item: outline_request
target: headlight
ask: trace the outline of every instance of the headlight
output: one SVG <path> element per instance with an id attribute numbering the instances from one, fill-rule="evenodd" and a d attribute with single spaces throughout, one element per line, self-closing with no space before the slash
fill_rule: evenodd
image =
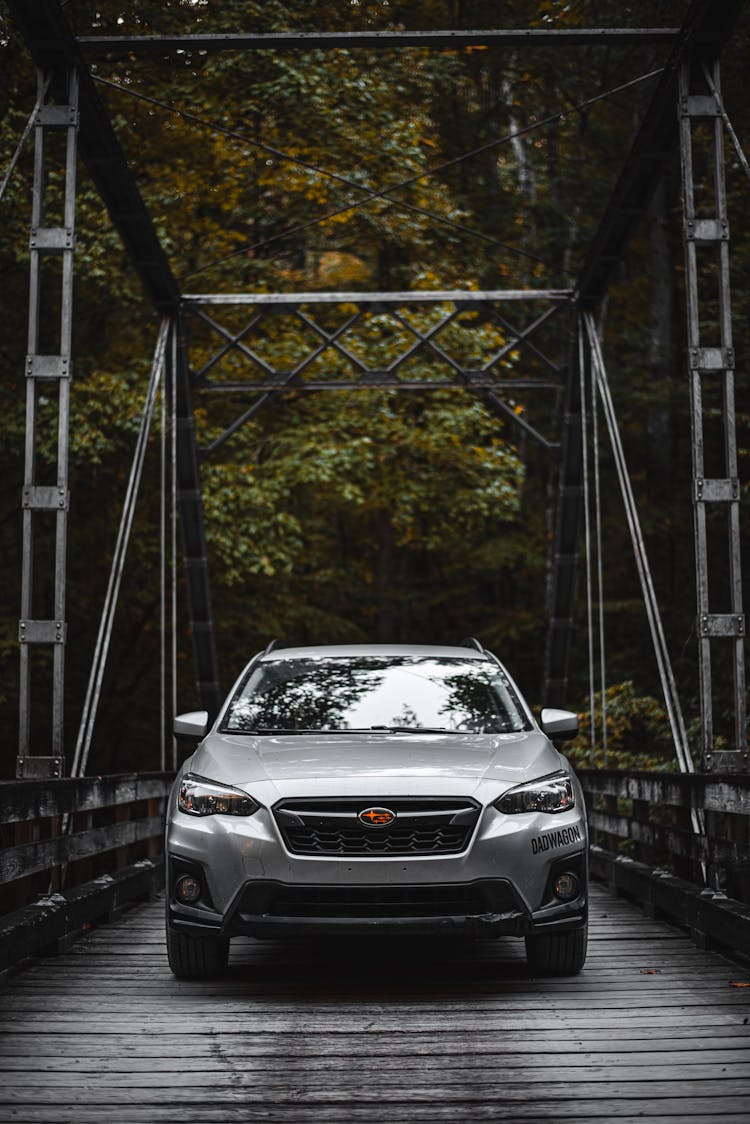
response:
<path id="1" fill-rule="evenodd" d="M 495 802 L 495 807 L 507 814 L 530 812 L 556 813 L 569 810 L 575 806 L 575 799 L 571 781 L 565 773 L 556 773 L 516 787 L 507 792 Z"/>
<path id="2" fill-rule="evenodd" d="M 178 803 L 179 810 L 190 815 L 203 816 L 218 814 L 237 816 L 251 816 L 260 806 L 249 796 L 240 790 L 187 773 L 183 778 L 179 788 Z"/>

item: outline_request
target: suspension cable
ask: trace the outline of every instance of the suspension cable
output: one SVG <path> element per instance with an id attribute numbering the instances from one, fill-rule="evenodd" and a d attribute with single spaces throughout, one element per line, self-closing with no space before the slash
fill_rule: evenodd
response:
<path id="1" fill-rule="evenodd" d="M 163 101 L 95 75 L 96 80 L 136 99 L 165 110 L 189 122 L 197 124 L 209 131 L 241 141 L 268 153 L 281 161 L 290 163 L 364 193 L 368 196 L 359 203 L 310 222 L 297 229 L 304 229 L 355 207 L 363 205 L 373 199 L 382 198 L 392 204 L 395 208 L 418 214 L 431 219 L 460 233 L 465 234 L 552 269 L 551 263 L 529 252 L 501 241 L 483 232 L 428 209 L 402 200 L 393 199 L 390 192 L 401 184 L 373 193 L 371 188 L 364 184 L 295 156 L 232 128 L 207 120 L 192 112 L 172 106 Z M 208 269 L 210 264 L 183 276 L 185 280 Z M 280 234 L 266 240 L 270 242 L 285 235 Z M 256 246 L 247 248 L 246 252 L 251 252 Z M 221 258 L 215 264 L 227 259 Z M 230 257 L 236 256 L 233 252 Z"/>
<path id="2" fill-rule="evenodd" d="M 586 355 L 584 349 L 583 332 L 580 325 L 577 335 L 580 407 L 581 445 L 583 492 L 586 589 L 589 693 L 590 721 L 590 768 L 596 768 L 596 739 L 595 684 L 591 560 L 590 509 L 589 492 L 587 419 Z"/>
<path id="3" fill-rule="evenodd" d="M 608 768 L 607 696 L 604 610 L 603 577 L 602 526 L 601 508 L 599 440 L 598 431 L 598 406 L 596 380 L 592 376 L 590 380 L 592 441 L 595 519 L 595 533 L 598 609 L 600 681 L 601 703 L 601 727 L 603 767 Z"/>
<path id="4" fill-rule="evenodd" d="M 692 773 L 694 769 L 682 712 L 670 659 L 663 631 L 660 613 L 652 580 L 643 537 L 616 416 L 602 356 L 601 347 L 592 314 L 586 311 L 583 315 L 592 361 L 592 365 L 610 438 L 640 581 L 676 754 L 681 772 Z"/>
<path id="5" fill-rule="evenodd" d="M 37 115 L 41 108 L 51 81 L 51 72 L 47 77 L 39 93 L 33 109 L 29 117 L 2 181 L 0 185 L 0 202 L 3 197 L 15 169 L 20 159 L 22 152 L 35 121 Z"/>
<path id="6" fill-rule="evenodd" d="M 166 598 L 166 527 L 167 505 L 166 483 L 167 401 L 167 378 L 163 376 L 160 389 L 160 436 L 159 487 L 159 561 L 160 583 L 160 769 L 163 773 L 166 768 Z"/>
<path id="7" fill-rule="evenodd" d="M 177 712 L 177 536 L 177 322 L 173 319 L 171 323 L 170 390 L 170 434 L 171 438 L 170 459 L 170 484 L 171 612 L 171 714 L 173 720 Z M 172 730 L 171 737 L 172 751 L 171 755 L 172 769 L 177 770 L 177 741 Z"/>
<path id="8" fill-rule="evenodd" d="M 750 180 L 750 166 L 742 148 L 741 144 L 723 104 L 723 100 L 713 80 L 707 67 L 704 62 L 703 67 L 703 72 L 710 90 L 715 100 L 724 124 L 732 141 L 739 160 L 742 167 Z"/>
<path id="9" fill-rule="evenodd" d="M 521 128 L 404 180 L 390 185 L 379 191 L 374 192 L 365 199 L 330 212 L 316 219 L 278 233 L 256 243 L 246 245 L 203 266 L 183 276 L 182 280 L 186 280 L 242 254 L 250 253 L 282 238 L 288 237 L 325 222 L 334 217 L 355 210 L 373 200 L 418 181 L 433 176 L 463 161 L 497 147 L 565 118 L 569 114 L 579 112 L 588 107 L 662 73 L 664 68 L 658 68 L 634 79 Z"/>
<path id="10" fill-rule="evenodd" d="M 142 473 L 155 402 L 163 366 L 167 338 L 168 320 L 164 317 L 159 330 L 146 397 L 138 434 L 103 608 L 71 770 L 71 777 L 84 776 L 87 764 L 109 648 L 114 619 Z"/>
<path id="11" fill-rule="evenodd" d="M 378 198 L 389 198 L 392 192 L 438 174 L 462 162 L 561 120 L 569 114 L 578 112 L 662 73 L 663 67 L 649 72 L 509 133 L 407 178 L 372 192 L 367 187 L 340 175 L 326 170 L 227 127 L 206 121 L 190 111 L 183 110 L 94 74 L 95 80 L 137 99 L 159 107 L 216 132 L 234 137 L 323 176 L 338 180 L 367 193 L 366 198 L 252 244 L 248 244 L 185 275 L 181 280 L 187 280 L 241 254 L 250 253 L 275 241 L 295 234 L 357 209 Z M 517 248 L 498 243 L 503 248 L 523 256 L 541 260 Z M 448 225 L 461 225 L 431 212 L 425 212 L 428 216 Z M 390 200 L 397 206 L 413 210 L 413 206 L 394 200 Z M 466 227 L 464 232 L 490 238 Z"/>

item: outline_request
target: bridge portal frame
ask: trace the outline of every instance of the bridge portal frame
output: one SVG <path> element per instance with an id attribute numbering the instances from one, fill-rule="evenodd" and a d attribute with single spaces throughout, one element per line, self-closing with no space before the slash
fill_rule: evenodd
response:
<path id="1" fill-rule="evenodd" d="M 217 708 L 219 691 L 197 450 L 192 409 L 192 384 L 184 325 L 185 302 L 85 63 L 85 52 L 180 49 L 189 44 L 212 50 L 309 47 L 313 38 L 317 47 L 442 45 L 441 34 L 453 47 L 468 42 L 525 42 L 557 46 L 585 42 L 673 40 L 674 46 L 590 250 L 575 291 L 575 303 L 583 312 L 598 307 L 637 221 L 648 204 L 677 131 L 675 112 L 679 77 L 690 59 L 711 65 L 718 85 L 718 57 L 740 14 L 743 0 L 731 0 L 717 13 L 710 0 L 692 0 L 682 29 L 584 29 L 574 35 L 552 29 L 531 32 L 379 33 L 365 37 L 344 33 L 331 36 L 289 35 L 272 44 L 269 37 L 188 36 L 174 42 L 165 37 L 74 38 L 58 0 L 44 0 L 30 7 L 21 0 L 9 0 L 10 10 L 42 75 L 53 109 L 73 102 L 67 93 L 76 87 L 81 117 L 69 127 L 74 163 L 75 141 L 155 307 L 173 317 L 173 351 L 176 382 L 178 494 L 200 700 L 209 711 Z M 581 470 L 583 451 L 578 365 L 570 362 L 567 375 L 555 551 L 550 594 L 551 617 L 545 677 L 547 703 L 557 702 L 566 685 L 582 506 Z M 745 769 L 747 760 L 744 691 L 744 617 L 741 612 L 738 506 L 733 495 L 730 506 L 730 541 L 735 682 L 736 744 L 734 752 L 715 754 L 711 721 L 711 670 L 706 639 L 730 634 L 725 628 L 714 627 L 699 596 L 701 694 L 706 768 Z M 62 699 L 65 638 L 65 518 L 58 513 L 55 589 L 55 636 L 32 628 L 37 643 L 55 643 L 52 756 L 33 753 L 29 731 L 29 681 L 22 671 L 18 775 L 58 775 L 62 770 L 63 720 Z M 24 519 L 23 589 L 31 589 L 33 580 L 31 514 Z M 66 246 L 62 303 L 72 324 L 72 246 Z M 730 394 L 724 417 L 728 432 L 727 475 L 730 480 L 734 417 Z M 683 118 L 682 144 L 685 205 L 689 211 L 691 188 Z M 67 490 L 67 419 L 61 414 L 59 450 Z M 704 580 L 705 554 L 700 533 L 696 530 L 698 586 Z M 35 439 L 32 407 L 25 487 L 36 488 L 28 466 Z M 700 401 L 693 378 L 692 414 L 695 434 L 700 432 Z M 32 624 L 29 599 L 24 595 L 21 624 Z M 722 252 L 721 268 L 728 295 L 728 256 Z M 695 499 L 698 527 L 707 497 Z M 492 387 L 476 387 L 491 405 L 494 394 Z M 731 390 L 730 362 L 724 362 L 725 388 Z M 32 300 L 29 319 L 30 341 L 36 314 Z M 689 265 L 691 236 L 686 224 L 686 252 Z M 696 287 L 688 311 L 690 328 Z M 571 341 L 571 356 L 577 352 L 577 339 Z M 22 669 L 27 660 L 22 642 Z M 694 462 L 696 496 L 698 463 Z"/>

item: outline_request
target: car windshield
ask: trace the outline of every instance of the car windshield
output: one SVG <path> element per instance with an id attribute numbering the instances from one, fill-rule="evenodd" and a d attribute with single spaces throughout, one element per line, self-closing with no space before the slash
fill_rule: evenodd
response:
<path id="1" fill-rule="evenodd" d="M 368 731 L 490 733 L 511 733 L 530 727 L 500 667 L 486 660 L 416 656 L 362 656 L 265 660 L 256 665 L 232 701 L 222 726 L 225 731 L 287 733 Z"/>

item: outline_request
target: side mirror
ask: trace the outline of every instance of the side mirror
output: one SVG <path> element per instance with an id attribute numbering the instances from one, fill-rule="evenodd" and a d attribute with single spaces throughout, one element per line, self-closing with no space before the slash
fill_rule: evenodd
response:
<path id="1" fill-rule="evenodd" d="M 566 710 L 554 708 L 545 708 L 541 710 L 540 725 L 544 733 L 553 741 L 567 740 L 577 737 L 579 730 L 579 723 L 577 714 Z"/>
<path id="2" fill-rule="evenodd" d="M 207 732 L 209 716 L 207 711 L 197 711 L 184 713 L 175 717 L 173 725 L 173 732 L 176 737 L 188 738 L 196 740 L 202 739 Z"/>

